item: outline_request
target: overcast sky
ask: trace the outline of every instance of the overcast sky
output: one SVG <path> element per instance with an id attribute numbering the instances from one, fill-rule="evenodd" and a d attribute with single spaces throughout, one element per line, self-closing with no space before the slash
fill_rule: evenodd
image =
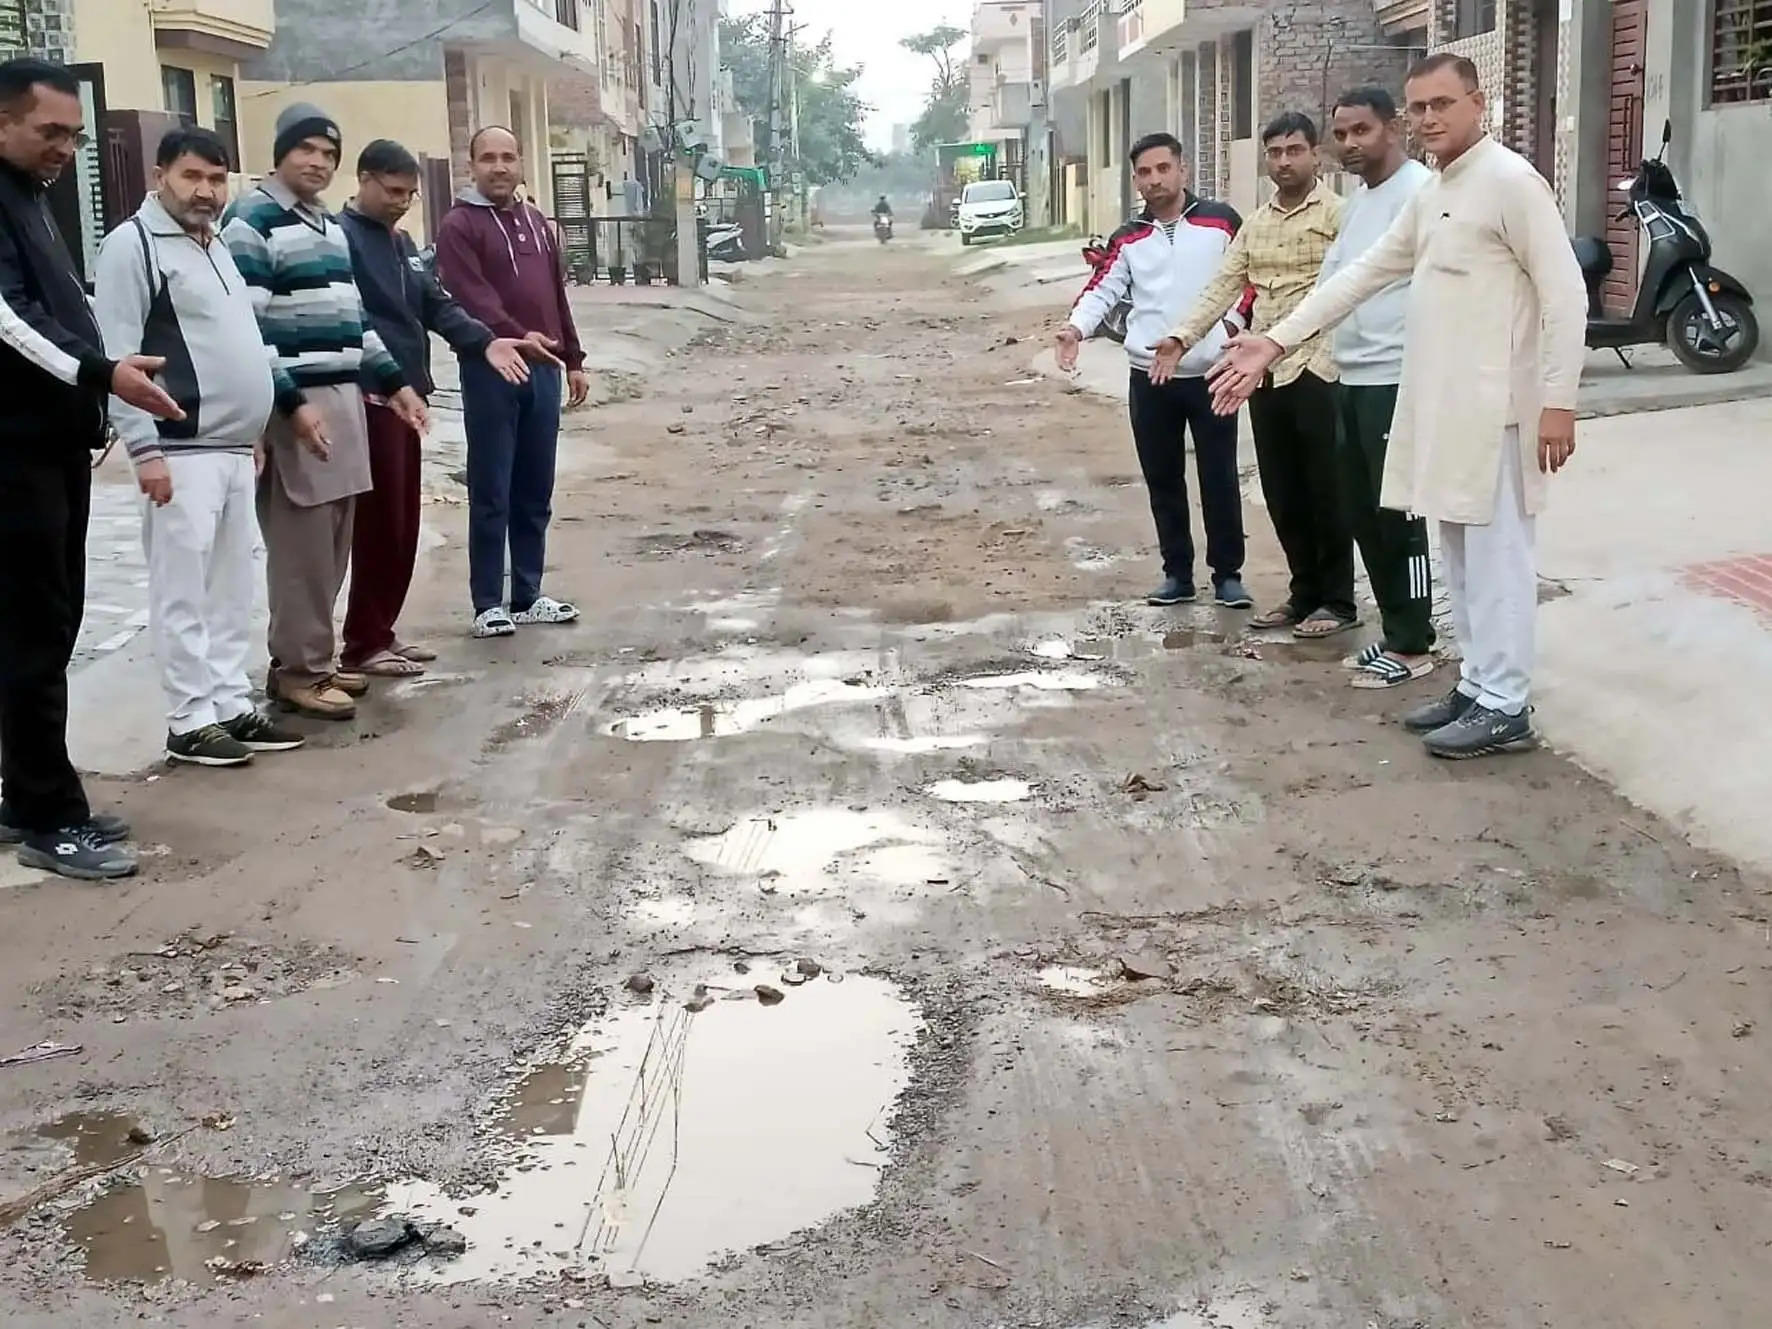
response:
<path id="1" fill-rule="evenodd" d="M 815 42 L 827 31 L 832 32 L 835 60 L 842 66 L 859 65 L 864 70 L 857 91 L 871 107 L 867 135 L 870 146 L 880 151 L 890 147 L 892 125 L 913 121 L 919 113 L 933 72 L 929 59 L 903 50 L 898 43 L 902 38 L 947 22 L 964 29 L 970 26 L 970 0 L 791 0 L 795 23 L 805 26 L 802 41 Z M 729 0 L 729 11 L 735 17 L 769 10 L 769 0 Z"/>

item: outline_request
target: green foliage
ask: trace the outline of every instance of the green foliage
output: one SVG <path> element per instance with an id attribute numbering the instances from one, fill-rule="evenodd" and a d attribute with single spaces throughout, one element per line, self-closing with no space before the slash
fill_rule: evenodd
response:
<path id="1" fill-rule="evenodd" d="M 794 41 L 789 56 L 792 72 L 786 83 L 798 100 L 799 164 L 811 185 L 846 180 L 875 159 L 865 146 L 863 127 L 868 108 L 853 88 L 862 70 L 835 65 L 829 34 L 810 48 Z M 754 121 L 759 163 L 775 159 L 769 125 L 771 81 L 768 19 L 763 14 L 721 20 L 720 40 L 723 64 L 733 71 L 734 95 L 742 111 Z M 787 132 L 791 102 L 783 107 L 783 133 Z"/>
<path id="2" fill-rule="evenodd" d="M 921 151 L 939 143 L 961 141 L 967 137 L 969 121 L 969 91 L 964 67 L 956 65 L 951 50 L 967 36 L 965 30 L 945 24 L 901 40 L 901 45 L 910 51 L 930 57 L 936 68 L 923 110 L 911 128 L 913 145 Z"/>

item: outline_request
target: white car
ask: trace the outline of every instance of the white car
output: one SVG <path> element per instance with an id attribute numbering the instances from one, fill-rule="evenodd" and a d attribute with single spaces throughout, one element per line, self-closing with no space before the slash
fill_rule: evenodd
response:
<path id="1" fill-rule="evenodd" d="M 993 235 L 1010 235 L 1022 229 L 1024 222 L 1023 200 L 1012 182 L 1005 180 L 989 180 L 970 183 L 964 187 L 958 207 L 958 223 L 962 245 L 969 245 L 976 238 Z"/>

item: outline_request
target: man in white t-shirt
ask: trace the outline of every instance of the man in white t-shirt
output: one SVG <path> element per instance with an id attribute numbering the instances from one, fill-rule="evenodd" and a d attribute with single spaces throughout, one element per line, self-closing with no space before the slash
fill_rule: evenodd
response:
<path id="1" fill-rule="evenodd" d="M 1333 351 L 1339 377 L 1336 392 L 1349 519 L 1381 614 L 1381 637 L 1348 660 L 1357 688 L 1389 688 L 1426 675 L 1434 667 L 1429 542 L 1425 519 L 1381 507 L 1380 494 L 1387 446 L 1402 373 L 1409 281 L 1399 281 L 1358 308 L 1334 332 Z M 1433 177 L 1430 169 L 1406 155 L 1402 122 L 1392 95 L 1380 87 L 1362 87 L 1344 93 L 1333 110 L 1332 133 L 1343 169 L 1361 177 L 1363 184 L 1346 202 L 1339 234 L 1325 258 L 1319 281 L 1325 281 L 1375 245 L 1416 192 Z"/>

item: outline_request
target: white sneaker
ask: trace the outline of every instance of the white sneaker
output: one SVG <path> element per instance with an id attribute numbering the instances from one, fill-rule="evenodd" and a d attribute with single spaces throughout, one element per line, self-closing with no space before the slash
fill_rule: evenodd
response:
<path id="1" fill-rule="evenodd" d="M 479 614 L 474 621 L 472 629 L 472 637 L 480 639 L 506 637 L 516 634 L 516 626 L 509 612 L 501 606 L 495 606 Z"/>
<path id="2" fill-rule="evenodd" d="M 530 607 L 512 614 L 509 620 L 518 625 L 566 624 L 579 618 L 579 611 L 574 605 L 543 595 L 537 597 Z"/>

